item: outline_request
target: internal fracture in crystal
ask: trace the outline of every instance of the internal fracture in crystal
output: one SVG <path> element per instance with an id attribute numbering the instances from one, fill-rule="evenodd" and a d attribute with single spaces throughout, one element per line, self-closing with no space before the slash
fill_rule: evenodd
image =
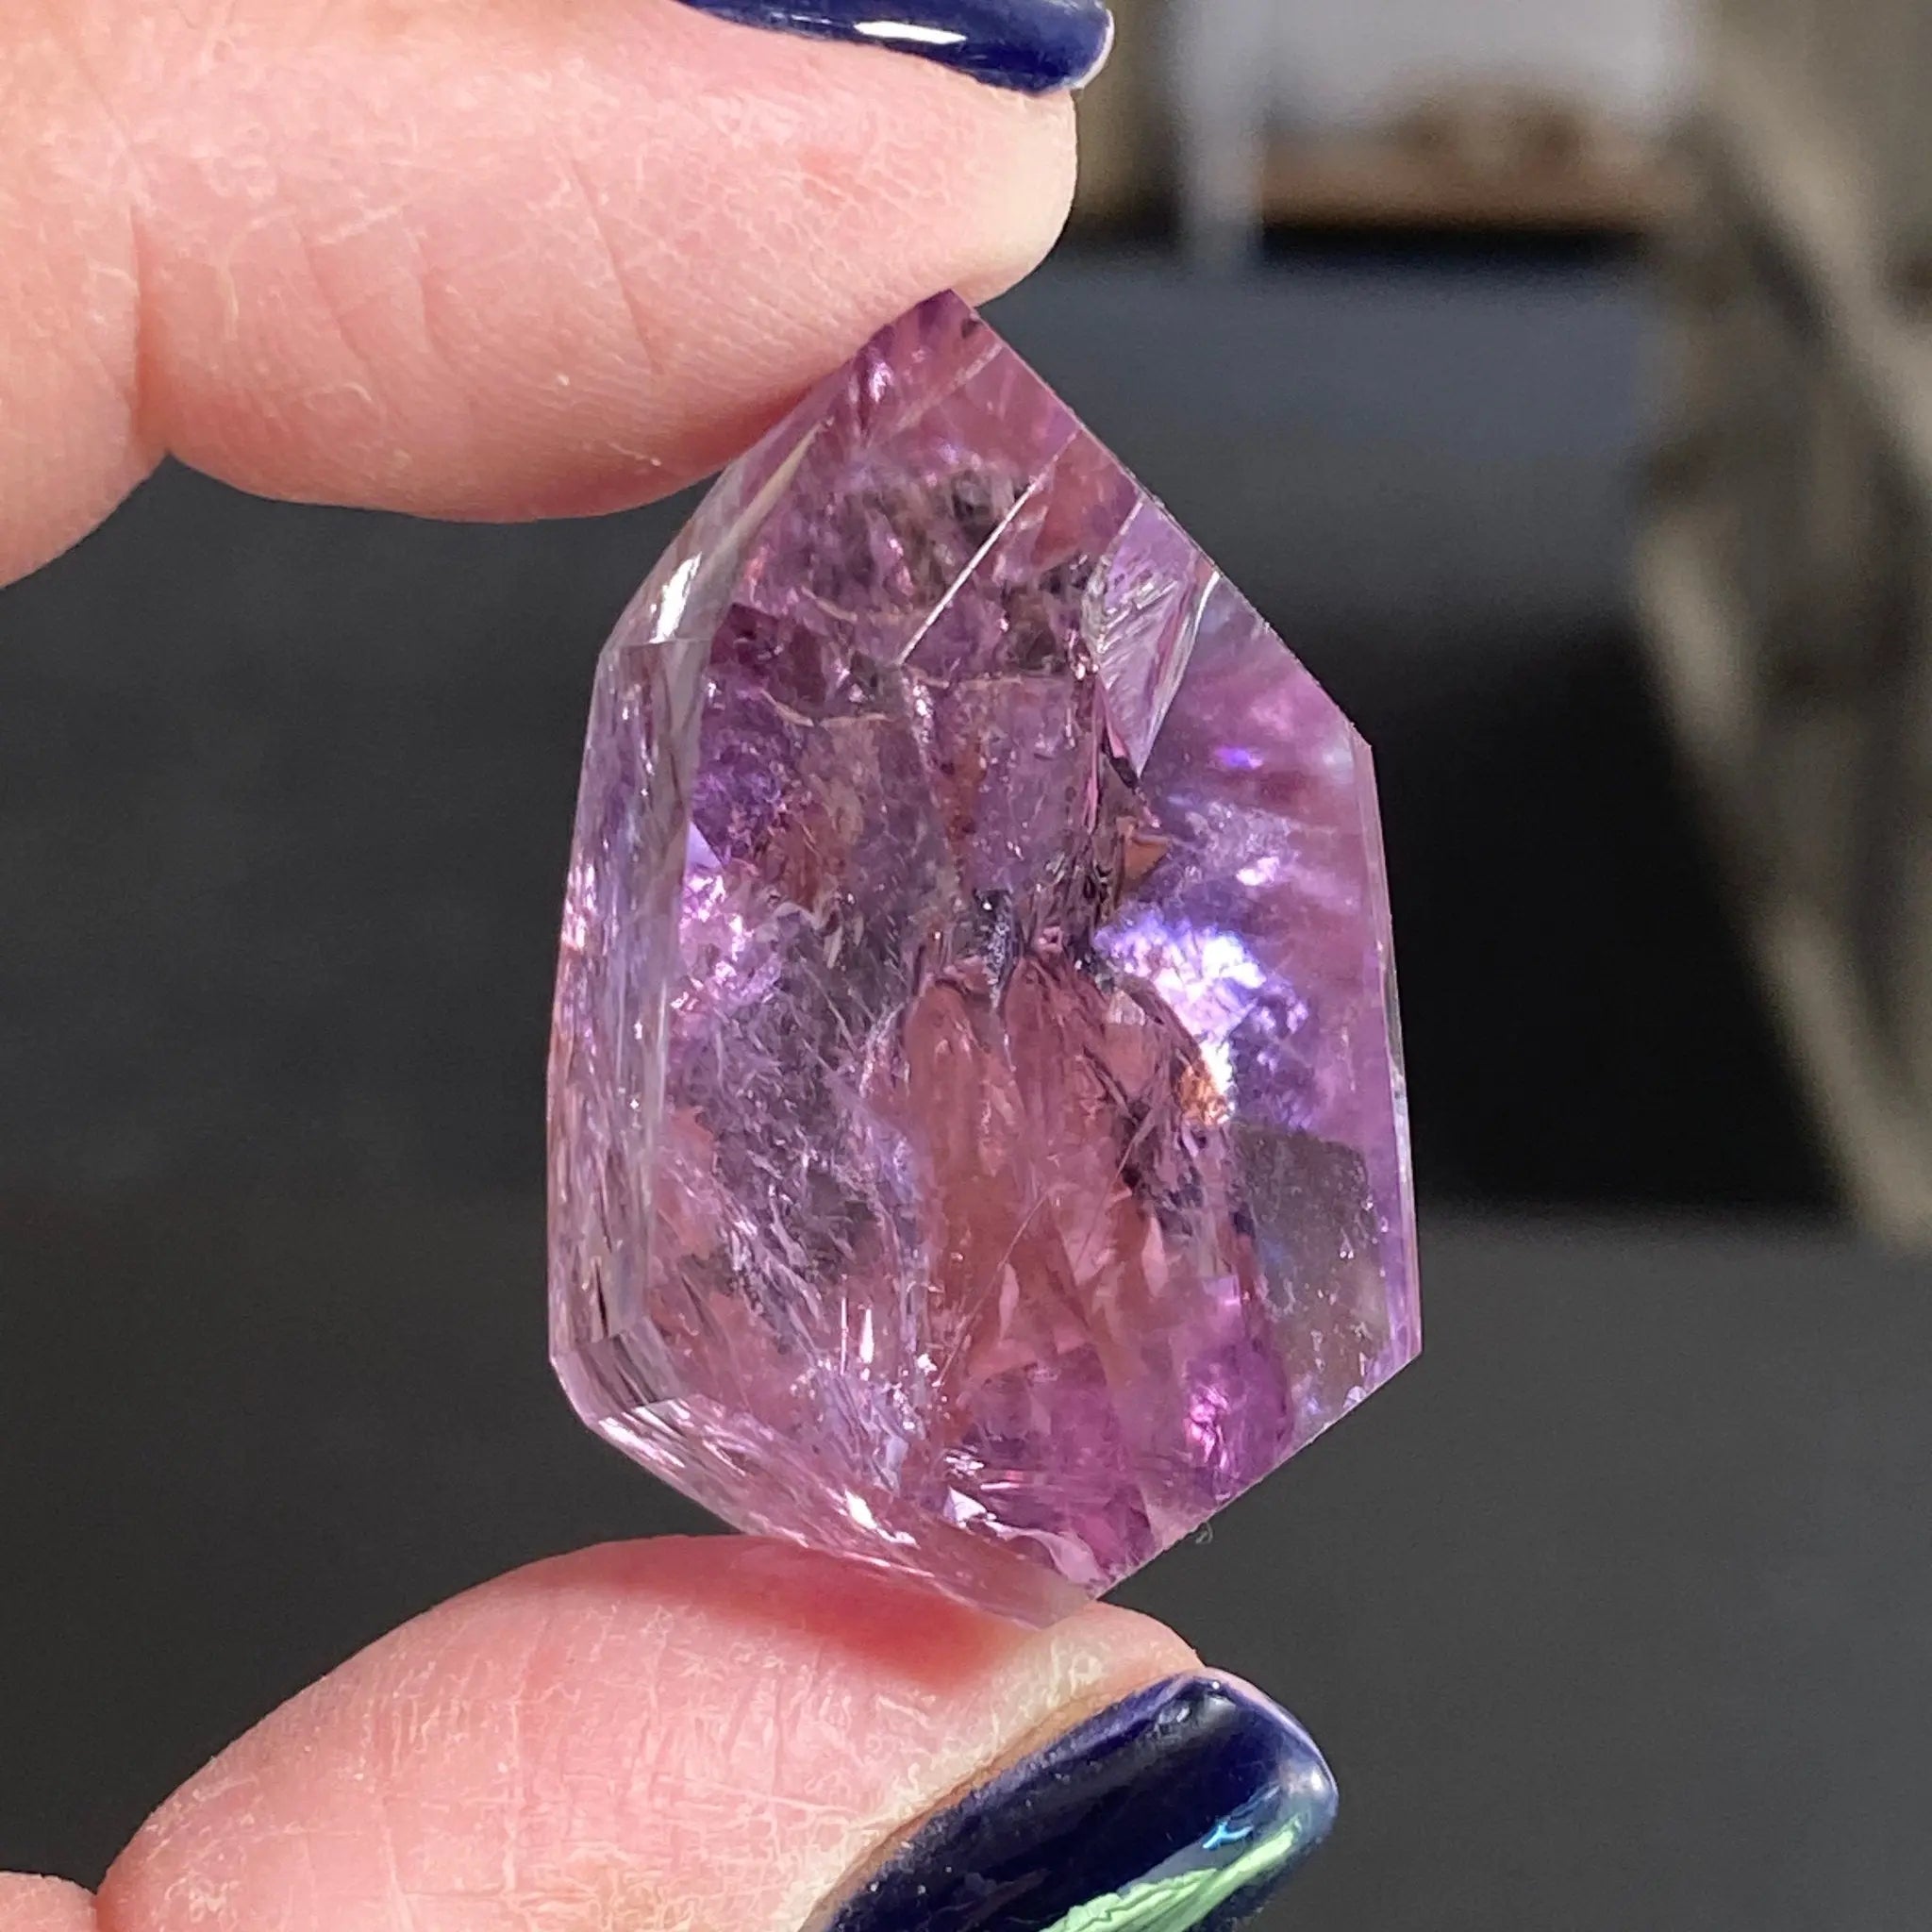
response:
<path id="1" fill-rule="evenodd" d="M 1050 1621 L 1114 1584 L 1305 1445 L 1414 1356 L 1420 1340 L 1404 1096 L 1379 827 L 1369 751 L 1340 710 L 1186 535 L 978 316 L 941 295 L 885 330 L 724 475 L 625 616 L 598 668 L 571 871 L 549 1076 L 553 1357 L 579 1413 L 610 1441 L 731 1523 L 915 1574 L 964 1600 L 1028 1621 Z"/>

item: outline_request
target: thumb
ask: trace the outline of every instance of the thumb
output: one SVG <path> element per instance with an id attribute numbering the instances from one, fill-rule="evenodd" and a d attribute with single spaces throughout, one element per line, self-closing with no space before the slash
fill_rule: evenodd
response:
<path id="1" fill-rule="evenodd" d="M 548 1562 L 474 1591 L 393 1633 L 270 1718 L 164 1804 L 110 1872 L 97 1908 L 113 1932 L 479 1932 L 541 1927 L 547 1932 L 888 1932 L 943 1925 L 947 1932 L 1171 1932 L 1232 1923 L 1326 1830 L 1334 1797 L 1320 1758 L 1292 1722 L 1255 1693 L 1205 1674 L 1176 1636 L 1134 1614 L 1103 1606 L 1045 1631 L 1025 1631 L 831 1560 L 756 1540 L 721 1538 L 614 1546 Z M 25 1932 L 69 1932 L 69 1921 L 37 1919 L 25 1894 Z"/>
<path id="2" fill-rule="evenodd" d="M 1005 93 L 891 53 L 756 32 L 658 0 L 535 6 L 528 0 L 65 0 L 58 7 L 0 5 L 0 584 L 45 560 L 102 516 L 167 451 L 248 490 L 446 515 L 512 517 L 606 508 L 663 492 L 726 458 L 882 323 L 937 288 L 995 292 L 1035 262 L 1057 232 L 1072 188 L 1074 134 L 1068 101 Z M 1031 9 L 985 0 L 980 14 Z M 1047 18 L 1086 9 L 1050 0 Z"/>

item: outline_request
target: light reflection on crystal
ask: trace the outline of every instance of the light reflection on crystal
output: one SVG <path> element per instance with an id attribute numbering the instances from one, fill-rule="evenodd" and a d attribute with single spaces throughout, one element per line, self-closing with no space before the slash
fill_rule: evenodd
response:
<path id="1" fill-rule="evenodd" d="M 1385 891 L 1368 754 L 1339 711 L 1193 545 L 979 320 L 948 296 L 895 324 L 719 482 L 606 651 L 587 750 L 552 1051 L 553 1351 L 573 1401 L 604 1435 L 733 1522 L 919 1574 L 967 1601 L 1041 1620 L 1116 1582 L 1308 1441 L 1413 1355 L 1420 1341 Z"/>
<path id="2" fill-rule="evenodd" d="M 1225 1042 L 1268 984 L 1268 977 L 1233 931 L 1170 929 L 1154 908 L 1137 908 L 1094 936 L 1094 947 L 1117 971 L 1142 979 L 1156 991 L 1199 1044 Z"/>

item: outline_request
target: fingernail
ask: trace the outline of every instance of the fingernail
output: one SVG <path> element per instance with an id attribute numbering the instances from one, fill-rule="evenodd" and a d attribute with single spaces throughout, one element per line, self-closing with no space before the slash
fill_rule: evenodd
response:
<path id="1" fill-rule="evenodd" d="M 893 49 L 939 62 L 993 85 L 1032 93 L 1045 93 L 1081 85 L 1100 69 L 1111 45 L 1113 21 L 1103 0 L 686 0 L 704 11 L 742 25 Z"/>
<path id="2" fill-rule="evenodd" d="M 1168 1680 L 1103 1711 L 916 1827 L 859 1887 L 815 1923 L 820 1932 L 1223 1932 L 1247 1917 L 1297 1868 L 1332 1827 L 1337 1801 L 1333 1777 L 1312 1740 L 1291 1715 L 1248 1687 L 1216 1675 L 1190 1675 Z"/>

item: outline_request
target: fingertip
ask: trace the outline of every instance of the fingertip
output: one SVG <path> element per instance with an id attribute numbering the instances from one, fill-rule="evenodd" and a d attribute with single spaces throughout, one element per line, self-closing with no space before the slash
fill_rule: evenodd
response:
<path id="1" fill-rule="evenodd" d="M 95 1918 L 93 1896 L 79 1886 L 58 1878 L 0 1874 L 0 1932 L 93 1932 Z"/>
<path id="2" fill-rule="evenodd" d="M 1075 142 L 1069 102 L 1011 94 L 887 52 L 754 33 L 665 0 L 644 0 L 618 20 L 531 15 L 502 3 L 467 9 L 466 39 L 377 32 L 369 6 L 347 7 L 321 47 L 250 9 L 257 43 L 190 90 L 175 90 L 150 115 L 143 350 L 147 395 L 176 455 L 252 491 L 464 517 L 520 517 L 613 508 L 667 492 L 724 462 L 875 329 L 939 288 L 984 300 L 1025 275 L 1059 235 L 1073 193 Z M 244 183 L 277 181 L 272 220 Z"/>
<path id="3" fill-rule="evenodd" d="M 1077 178 L 1077 142 L 1074 106 L 1069 96 L 1058 95 L 1015 101 L 1024 117 L 1024 156 L 1013 174 L 1001 181 L 983 216 L 984 258 L 965 264 L 951 283 L 967 300 L 978 304 L 1005 292 L 1037 268 L 1059 240 L 1070 213 Z"/>
<path id="4" fill-rule="evenodd" d="M 224 11 L 220 51 L 166 10 L 129 32 L 130 0 L 76 0 L 69 23 L 77 62 L 0 30 L 0 66 L 29 57 L 30 124 L 0 127 L 0 232 L 10 207 L 53 208 L 0 275 L 0 334 L 22 349 L 0 379 L 0 581 L 35 566 L 87 531 L 168 451 L 258 493 L 466 518 L 516 518 L 611 509 L 671 491 L 734 455 L 877 327 L 942 287 L 983 300 L 1025 275 L 1058 236 L 1074 191 L 1074 125 L 1067 99 L 1013 94 L 886 51 L 750 31 L 667 0 L 555 9 L 488 0 L 449 8 L 345 0 L 323 23 L 268 0 L 238 0 Z"/>
<path id="5" fill-rule="evenodd" d="M 759 1668 L 807 1670 L 841 1686 L 840 1694 L 889 1698 L 898 1718 L 914 1715 L 927 1733 L 945 1734 L 987 1725 L 1004 1743 L 1067 1722 L 1158 1679 L 1198 1667 L 1199 1657 L 1174 1630 L 1142 1613 L 1099 1602 L 1042 1630 L 967 1607 L 903 1576 L 774 1540 L 729 1534 L 606 1544 L 547 1559 L 456 1600 L 425 1623 L 423 1635 L 439 1642 L 472 1613 L 497 1624 L 534 1616 L 616 1629 L 640 1617 L 675 1619 L 672 1647 L 691 1654 L 680 1675 L 704 1674 L 714 1658 L 754 1659 Z"/>

